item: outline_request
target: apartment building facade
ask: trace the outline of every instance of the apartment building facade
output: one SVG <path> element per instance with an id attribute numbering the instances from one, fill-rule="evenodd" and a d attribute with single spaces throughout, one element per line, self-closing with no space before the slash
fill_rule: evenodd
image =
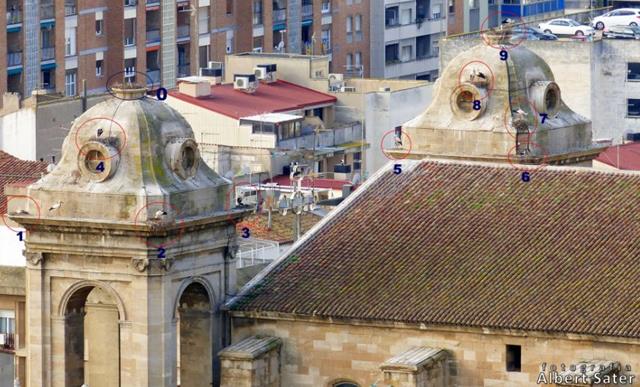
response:
<path id="1" fill-rule="evenodd" d="M 0 30 L 5 31 L 0 40 L 0 56 L 7 58 L 5 63 L 0 63 L 0 92 L 15 92 L 27 97 L 33 90 L 42 89 L 67 95 L 77 95 L 80 91 L 82 80 L 86 80 L 88 93 L 104 92 L 108 82 L 123 81 L 145 83 L 151 86 L 173 88 L 178 77 L 196 74 L 199 67 L 206 67 L 209 61 L 223 61 L 226 53 L 251 50 L 251 33 L 236 27 L 250 23 L 251 11 L 250 2 L 235 0 L 88 0 L 6 0 L 6 18 L 0 19 Z"/>

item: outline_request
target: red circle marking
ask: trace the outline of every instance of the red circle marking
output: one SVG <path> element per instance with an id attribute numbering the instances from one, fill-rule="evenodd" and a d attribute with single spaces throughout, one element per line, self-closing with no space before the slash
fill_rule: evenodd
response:
<path id="1" fill-rule="evenodd" d="M 530 168 L 528 164 L 515 164 L 513 159 L 511 159 L 515 156 L 516 144 L 508 151 L 507 156 L 507 160 L 510 165 L 514 168 L 521 171 L 535 171 L 543 168 L 547 166 L 548 160 L 549 155 L 543 147 L 533 141 L 529 141 L 525 144 L 528 144 L 534 148 L 538 148 L 542 150 L 542 164 L 531 164 Z"/>
<path id="2" fill-rule="evenodd" d="M 144 239 L 146 245 L 153 248 L 166 248 L 178 242 L 183 236 L 185 229 L 184 220 L 180 220 L 179 235 L 173 239 L 169 240 L 167 243 L 156 245 L 149 243 L 148 239 L 142 238 L 140 239 Z M 166 203 L 176 214 L 176 219 L 180 214 L 180 213 L 175 206 L 167 202 L 163 201 L 153 201 L 148 203 L 142 207 L 136 212 L 134 220 L 134 225 L 138 225 L 138 218 L 141 212 L 142 211 L 152 205 L 157 204 L 161 204 L 164 209 Z"/>
<path id="3" fill-rule="evenodd" d="M 539 126 L 539 114 L 533 103 L 527 99 L 525 99 L 521 96 L 519 96 L 510 101 L 510 103 L 506 107 L 503 113 L 503 124 L 506 130 L 511 136 L 512 138 L 516 139 L 516 133 L 510 130 L 508 122 L 508 118 L 512 111 L 512 105 L 523 100 L 529 104 L 531 108 L 534 115 L 533 119 L 534 121 L 534 129 L 529 134 L 529 138 L 538 130 Z"/>
<path id="4" fill-rule="evenodd" d="M 77 129 L 74 137 L 74 141 L 79 153 L 83 156 L 87 156 L 82 151 L 80 146 L 78 142 L 78 135 L 83 126 L 92 121 L 99 120 L 105 120 L 110 121 L 118 126 L 120 130 L 123 134 L 123 141 L 122 146 L 118 149 L 116 154 L 104 159 L 106 160 L 110 159 L 121 154 L 123 150 L 127 144 L 127 136 L 125 131 L 123 127 L 116 121 L 110 118 L 106 117 L 95 117 L 87 120 L 82 123 Z"/>
<path id="5" fill-rule="evenodd" d="M 461 79 L 462 73 L 466 67 L 473 63 L 479 63 L 483 65 L 487 68 L 491 75 L 491 80 L 485 96 L 480 98 L 480 100 L 483 100 L 489 97 L 493 91 L 495 84 L 495 77 L 493 72 L 487 63 L 484 62 L 479 60 L 474 60 L 465 64 L 460 70 L 458 76 L 458 85 L 454 91 L 458 89 L 462 84 L 462 83 Z"/>
<path id="6" fill-rule="evenodd" d="M 485 45 L 501 50 L 505 50 L 507 51 L 520 45 L 523 41 L 527 40 L 527 36 L 528 32 L 525 28 L 523 36 L 520 40 L 513 44 L 498 46 L 491 44 L 485 36 L 488 30 L 484 28 L 488 21 L 491 16 L 496 15 L 500 21 L 501 18 L 502 20 L 502 16 L 510 17 L 514 16 L 514 19 L 519 19 L 518 25 L 523 25 L 524 21 L 521 17 L 514 13 L 507 11 L 493 11 L 486 17 L 485 17 L 480 25 L 480 36 Z"/>
<path id="7" fill-rule="evenodd" d="M 384 133 L 381 139 L 380 146 L 382 153 L 390 160 L 401 160 L 405 159 L 411 154 L 412 148 L 412 141 L 410 136 L 405 131 L 401 130 L 401 140 L 403 135 L 407 138 L 409 147 L 405 155 L 404 152 L 401 157 L 390 157 L 384 149 L 384 141 L 387 136 L 392 133 L 395 133 L 395 128 Z"/>
<path id="8" fill-rule="evenodd" d="M 7 195 L 7 199 L 6 204 L 8 210 L 9 204 L 9 202 L 15 198 L 25 198 L 32 201 L 35 205 L 37 209 L 37 215 L 36 219 L 41 219 L 41 210 L 40 206 L 35 199 L 34 200 L 31 196 L 25 195 Z M 1 218 L 6 227 L 12 231 L 17 233 L 18 231 L 9 226 L 4 217 L 8 215 L 9 214 L 2 214 Z M 28 228 L 25 227 L 25 229 L 28 234 Z"/>

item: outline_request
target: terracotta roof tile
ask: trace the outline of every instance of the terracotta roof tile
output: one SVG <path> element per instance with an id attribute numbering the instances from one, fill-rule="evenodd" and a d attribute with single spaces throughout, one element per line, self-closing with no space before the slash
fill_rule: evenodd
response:
<path id="1" fill-rule="evenodd" d="M 278 211 L 272 211 L 272 225 L 270 230 L 268 227 L 268 214 L 266 211 L 258 214 L 252 215 L 244 218 L 244 220 L 236 225 L 237 232 L 241 235 L 243 227 L 248 227 L 250 230 L 251 237 L 266 240 L 275 241 L 279 243 L 289 243 L 294 241 L 294 231 L 293 227 L 295 220 L 295 215 L 289 211 L 286 216 L 282 216 Z M 322 218 L 316 214 L 305 212 L 301 216 L 302 233 L 306 232 Z"/>
<path id="2" fill-rule="evenodd" d="M 5 186 L 9 184 L 16 185 L 21 185 L 30 184 L 40 179 L 43 173 L 46 173 L 47 167 L 47 163 L 43 162 L 24 160 L 17 158 L 6 152 L 0 150 L 0 214 L 5 214 L 7 209 L 7 199 L 4 194 Z"/>
<path id="3" fill-rule="evenodd" d="M 403 173 L 395 175 L 389 165 L 354 194 L 289 253 L 251 283 L 230 304 L 230 309 L 242 311 L 294 313 L 298 315 L 448 325 L 582 333 L 611 336 L 640 337 L 640 266 L 637 261 L 640 254 L 640 174 L 598 172 L 584 168 L 547 168 L 533 172 L 531 182 L 522 182 L 518 171 L 510 167 L 471 163 L 422 161 L 404 163 Z"/>

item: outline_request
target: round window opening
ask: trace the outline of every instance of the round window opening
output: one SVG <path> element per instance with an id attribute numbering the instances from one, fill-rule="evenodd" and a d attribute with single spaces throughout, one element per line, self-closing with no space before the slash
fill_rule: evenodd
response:
<path id="1" fill-rule="evenodd" d="M 87 152 L 85 159 L 85 165 L 88 171 L 99 174 L 105 171 L 104 162 L 106 158 L 101 151 L 93 149 Z"/>
<path id="2" fill-rule="evenodd" d="M 473 110 L 473 106 L 474 96 L 472 92 L 467 90 L 463 90 L 457 95 L 456 100 L 456 105 L 462 112 L 467 113 L 471 112 Z"/>
<path id="3" fill-rule="evenodd" d="M 194 167 L 196 160 L 196 154 L 193 148 L 189 146 L 187 146 L 183 148 L 181 157 L 182 161 L 182 167 L 185 171 L 189 171 L 190 170 Z"/>
<path id="4" fill-rule="evenodd" d="M 556 90 L 552 88 L 549 88 L 546 93 L 545 96 L 545 105 L 546 111 L 553 111 L 556 109 L 558 102 L 558 95 Z"/>

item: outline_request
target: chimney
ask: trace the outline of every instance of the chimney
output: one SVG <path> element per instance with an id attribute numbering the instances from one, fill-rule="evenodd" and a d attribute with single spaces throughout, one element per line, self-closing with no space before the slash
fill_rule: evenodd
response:
<path id="1" fill-rule="evenodd" d="M 211 95 L 211 84 L 208 80 L 201 78 L 195 78 L 191 80 L 185 79 L 181 80 L 178 86 L 178 91 L 182 94 L 188 95 L 195 98 L 202 98 L 207 97 Z"/>

